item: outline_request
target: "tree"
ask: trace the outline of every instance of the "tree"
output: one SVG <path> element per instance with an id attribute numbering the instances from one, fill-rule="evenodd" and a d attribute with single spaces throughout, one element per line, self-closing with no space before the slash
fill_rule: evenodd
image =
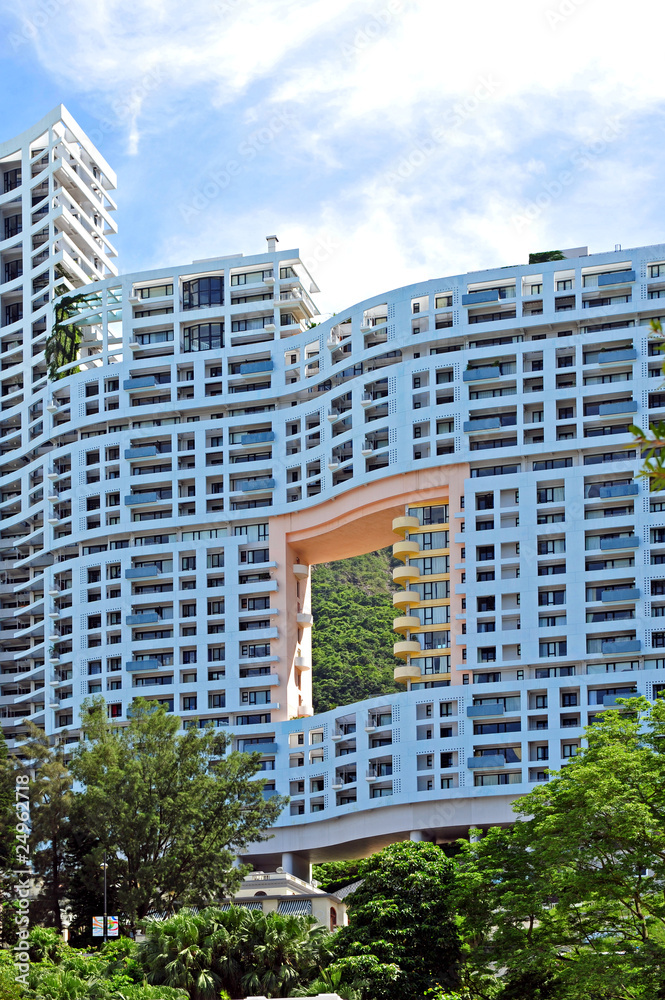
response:
<path id="1" fill-rule="evenodd" d="M 64 860 L 67 819 L 73 802 L 72 778 L 64 758 L 64 745 L 61 741 L 52 747 L 45 733 L 33 724 L 28 723 L 30 737 L 25 752 L 36 774 L 30 785 L 32 863 L 41 883 L 41 887 L 34 915 L 62 932 L 62 909 L 66 891 L 66 885 Z"/>
<path id="2" fill-rule="evenodd" d="M 139 960 L 144 963 L 150 983 L 186 988 L 193 1000 L 205 1000 L 230 995 L 237 997 L 249 994 L 276 997 L 291 996 L 293 990 L 314 977 L 329 954 L 327 945 L 330 935 L 310 917 L 269 913 L 233 906 L 226 911 L 210 907 L 196 914 L 185 910 L 165 921 L 150 921 L 147 926 L 145 943 L 139 948 Z"/>
<path id="3" fill-rule="evenodd" d="M 486 837 L 465 847 L 458 886 L 463 935 L 470 952 L 470 975 L 504 967 L 502 998 L 570 1000 L 628 1000 L 665 998 L 665 708 L 664 700 L 652 705 L 645 699 L 630 699 L 622 709 L 608 711 L 586 731 L 588 746 L 547 782 L 514 803 L 520 821 L 508 829 L 492 829 Z"/>
<path id="4" fill-rule="evenodd" d="M 15 868 L 16 850 L 16 827 L 23 814 L 17 810 L 15 798 L 15 772 L 9 757 L 4 735 L 0 729 L 0 887 L 1 937 L 4 944 L 13 943 L 15 936 L 12 901 L 14 897 L 13 885 L 15 880 L 9 873 Z"/>
<path id="5" fill-rule="evenodd" d="M 391 845 L 365 861 L 360 870 L 362 883 L 348 898 L 350 905 L 348 926 L 338 931 L 334 943 L 335 957 L 342 960 L 363 959 L 379 963 L 373 971 L 371 967 L 352 969 L 357 983 L 361 971 L 366 978 L 361 997 L 373 1000 L 399 995 L 404 1000 L 422 998 L 425 991 L 438 983 L 451 988 L 457 986 L 460 946 L 451 899 L 456 867 L 439 848 L 430 843 L 405 841 Z M 392 982 L 388 966 L 398 966 L 399 976 Z"/>
<path id="6" fill-rule="evenodd" d="M 286 800 L 278 796 L 264 801 L 262 780 L 253 780 L 259 769 L 260 755 L 230 751 L 231 737 L 210 727 L 179 734 L 180 721 L 155 703 L 135 701 L 129 724 L 120 728 L 108 722 L 103 698 L 84 703 L 81 723 L 87 739 L 72 752 L 71 772 L 85 788 L 76 795 L 77 817 L 107 853 L 110 879 L 116 884 L 118 904 L 132 930 L 152 911 L 172 913 L 176 903 L 204 904 L 234 890 L 240 882 L 245 869 L 233 867 L 236 857 L 249 843 L 266 839 L 265 831 L 278 816 Z"/>
<path id="7" fill-rule="evenodd" d="M 360 868 L 363 863 L 362 860 L 341 861 L 321 863 L 313 866 L 313 876 L 320 888 L 327 892 L 335 892 L 339 889 L 343 888 L 358 880 Z"/>
<path id="8" fill-rule="evenodd" d="M 389 548 L 380 551 L 316 566 L 312 572 L 313 650 L 313 688 L 314 708 L 316 712 L 326 711 L 338 706 L 400 690 L 393 677 L 394 669 L 400 663 L 391 653 L 395 637 L 392 627 L 395 615 L 392 601 L 391 558 Z"/>

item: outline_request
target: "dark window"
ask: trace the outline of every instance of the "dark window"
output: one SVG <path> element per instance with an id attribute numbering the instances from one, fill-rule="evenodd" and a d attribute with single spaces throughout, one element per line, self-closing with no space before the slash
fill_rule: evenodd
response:
<path id="1" fill-rule="evenodd" d="M 201 278 L 183 283 L 183 306 L 184 310 L 224 304 L 224 280 L 222 276 L 216 277 Z"/>
<path id="2" fill-rule="evenodd" d="M 195 352 L 214 349 L 220 349 L 224 347 L 223 324 L 219 322 L 215 323 L 200 324 L 193 326 L 184 328 L 183 339 L 183 352 Z"/>

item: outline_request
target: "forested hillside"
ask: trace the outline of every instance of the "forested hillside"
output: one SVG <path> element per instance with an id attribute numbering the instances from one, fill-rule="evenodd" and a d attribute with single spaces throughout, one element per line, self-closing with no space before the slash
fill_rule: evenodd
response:
<path id="1" fill-rule="evenodd" d="M 316 566 L 312 572 L 313 644 L 313 699 L 315 712 L 325 711 L 340 705 L 398 690 L 393 680 L 393 668 L 398 662 L 391 652 L 396 637 L 391 626 L 395 615 L 392 603 L 391 554 L 389 549 Z"/>

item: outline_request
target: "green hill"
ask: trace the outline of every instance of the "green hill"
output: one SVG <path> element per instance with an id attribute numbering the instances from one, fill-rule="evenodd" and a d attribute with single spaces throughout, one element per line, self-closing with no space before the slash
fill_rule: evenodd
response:
<path id="1" fill-rule="evenodd" d="M 393 643 L 397 638 L 391 627 L 395 616 L 392 601 L 393 585 L 390 572 L 392 559 L 389 548 L 360 556 L 316 566 L 312 571 L 313 649 L 313 700 L 315 713 L 356 701 L 401 690 L 393 681 L 393 669 L 399 662 L 392 654 Z"/>

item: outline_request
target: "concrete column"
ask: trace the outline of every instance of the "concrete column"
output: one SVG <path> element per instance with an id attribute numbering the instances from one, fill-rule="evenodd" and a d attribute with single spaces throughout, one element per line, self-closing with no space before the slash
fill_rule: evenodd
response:
<path id="1" fill-rule="evenodd" d="M 479 841 L 481 839 L 481 835 L 477 832 L 477 828 L 469 827 L 469 833 L 468 837 L 470 843 L 474 843 Z"/>
<path id="2" fill-rule="evenodd" d="M 425 839 L 422 831 L 411 831 L 409 835 L 409 840 L 413 842 L 421 842 Z"/>
<path id="3" fill-rule="evenodd" d="M 312 877 L 312 867 L 308 860 L 291 852 L 283 852 L 281 866 L 285 871 L 305 881 L 310 882 Z"/>

